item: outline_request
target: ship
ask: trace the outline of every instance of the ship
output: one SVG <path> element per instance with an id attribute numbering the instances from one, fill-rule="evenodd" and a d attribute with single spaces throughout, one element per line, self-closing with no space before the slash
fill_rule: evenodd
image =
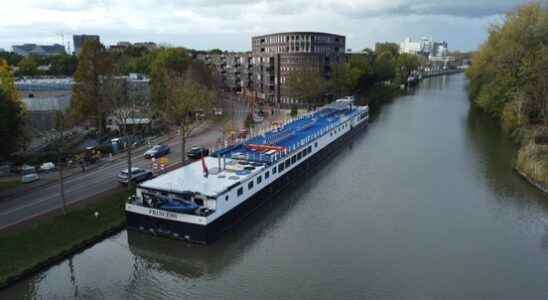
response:
<path id="1" fill-rule="evenodd" d="M 312 112 L 281 123 L 270 129 L 213 152 L 208 156 L 144 182 L 137 186 L 135 193 L 126 203 L 125 208 L 128 229 L 202 244 L 209 244 L 215 241 L 258 208 L 291 183 L 323 162 L 329 155 L 337 152 L 343 143 L 367 127 L 369 118 L 369 106 L 356 106 L 352 97 L 339 99 Z"/>

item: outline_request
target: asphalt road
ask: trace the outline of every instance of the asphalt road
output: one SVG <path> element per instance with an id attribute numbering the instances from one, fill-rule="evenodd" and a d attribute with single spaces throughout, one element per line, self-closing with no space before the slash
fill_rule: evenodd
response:
<path id="1" fill-rule="evenodd" d="M 15 198 L 0 202 L 0 230 L 63 207 L 60 193 L 60 188 L 58 183 L 41 188 L 37 188 Z M 113 189 L 119 186 L 116 177 L 120 170 L 127 168 L 127 159 L 120 159 L 89 172 L 71 176 L 65 180 L 65 197 L 67 204 L 75 203 L 96 195 Z M 187 143 L 187 150 L 191 145 L 196 144 L 212 147 L 221 135 L 222 124 L 212 125 L 195 136 L 190 137 Z M 235 118 L 240 123 L 246 115 L 246 105 L 239 102 L 227 100 L 224 106 L 224 113 L 230 115 L 233 109 Z M 171 151 L 168 156 L 170 165 L 181 161 L 181 152 L 180 139 L 177 135 L 168 141 Z M 133 166 L 151 169 L 152 161 L 143 158 L 144 149 L 134 154 Z"/>

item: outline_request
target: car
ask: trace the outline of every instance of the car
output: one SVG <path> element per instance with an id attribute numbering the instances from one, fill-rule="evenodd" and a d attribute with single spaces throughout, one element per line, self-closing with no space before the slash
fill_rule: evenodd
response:
<path id="1" fill-rule="evenodd" d="M 31 166 L 26 164 L 22 166 L 21 165 L 20 171 L 22 175 L 24 175 L 36 173 L 36 168 L 33 166 Z"/>
<path id="2" fill-rule="evenodd" d="M 147 159 L 153 158 L 157 158 L 163 156 L 164 156 L 170 153 L 170 149 L 169 146 L 165 145 L 156 145 L 144 153 L 144 157 Z"/>
<path id="3" fill-rule="evenodd" d="M 47 162 L 45 163 L 44 163 L 40 166 L 39 170 L 45 172 L 50 172 L 55 170 L 55 164 L 51 162 Z"/>
<path id="4" fill-rule="evenodd" d="M 152 171 L 144 169 L 138 168 L 132 168 L 131 181 L 134 183 L 139 183 L 145 181 L 154 177 Z M 128 169 L 121 170 L 117 177 L 119 182 L 122 184 L 128 184 L 129 180 L 129 174 Z"/>
<path id="5" fill-rule="evenodd" d="M 223 114 L 223 110 L 219 108 L 214 108 L 213 111 L 214 115 L 217 116 L 222 116 Z"/>
<path id="6" fill-rule="evenodd" d="M 23 183 L 30 183 L 36 181 L 40 179 L 39 175 L 36 173 L 29 173 L 22 176 L 21 181 Z"/>
<path id="7" fill-rule="evenodd" d="M 209 155 L 209 150 L 202 146 L 194 145 L 196 146 L 192 146 L 190 151 L 187 152 L 187 157 L 191 159 L 199 159 L 208 155 Z"/>

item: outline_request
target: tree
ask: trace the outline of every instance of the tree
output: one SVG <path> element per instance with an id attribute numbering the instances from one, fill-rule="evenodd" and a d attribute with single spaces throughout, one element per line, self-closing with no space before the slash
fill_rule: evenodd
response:
<path id="1" fill-rule="evenodd" d="M 35 76 L 39 74 L 38 65 L 36 61 L 32 56 L 30 56 L 23 58 L 18 64 L 18 69 L 17 74 L 20 76 Z"/>
<path id="2" fill-rule="evenodd" d="M 489 30 L 489 35 L 487 40 L 473 56 L 471 65 L 466 74 L 470 80 L 469 89 L 470 98 L 481 108 L 496 117 L 501 118 L 503 124 L 511 126 L 507 129 L 513 129 L 525 123 L 534 123 L 542 121 L 548 127 L 548 92 L 546 88 L 546 75 L 548 71 L 547 47 L 548 43 L 548 10 L 537 3 L 531 3 L 523 6 L 507 14 L 504 23 L 492 25 Z"/>
<path id="3" fill-rule="evenodd" d="M 134 95 L 130 93 L 126 79 L 112 76 L 108 76 L 103 80 L 101 89 L 106 106 L 110 108 L 109 114 L 113 119 L 117 126 L 121 129 L 121 133 L 125 140 L 125 148 L 127 155 L 128 178 L 132 179 L 132 150 L 134 141 L 136 120 L 143 117 L 148 108 L 148 101 L 139 95 Z M 128 182 L 128 189 L 131 190 L 134 183 L 130 179 Z M 131 132 L 129 126 L 133 124 Z"/>
<path id="4" fill-rule="evenodd" d="M 24 57 L 14 52 L 10 52 L 6 51 L 2 52 L 0 50 L 0 59 L 4 59 L 10 67 L 11 66 L 16 66 L 23 58 Z"/>
<path id="5" fill-rule="evenodd" d="M 287 93 L 293 98 L 297 99 L 303 103 L 310 105 L 317 105 L 321 103 L 327 89 L 327 83 L 320 73 L 318 69 L 298 69 L 300 70 L 295 70 L 290 73 L 287 80 Z"/>
<path id="6" fill-rule="evenodd" d="M 393 57 L 397 57 L 399 53 L 399 45 L 395 43 L 387 42 L 383 42 L 385 43 L 376 43 L 375 46 L 375 53 L 376 55 L 380 55 L 384 53 L 388 53 Z"/>
<path id="7" fill-rule="evenodd" d="M 354 92 L 354 85 L 351 80 L 350 75 L 349 64 L 339 64 L 334 66 L 333 69 L 330 83 L 329 84 L 329 91 L 339 97 L 341 96 L 345 96 L 353 92 Z"/>
<path id="8" fill-rule="evenodd" d="M 78 62 L 76 56 L 64 54 L 56 55 L 50 58 L 50 68 L 48 73 L 51 75 L 64 76 L 73 76 L 76 70 Z"/>
<path id="9" fill-rule="evenodd" d="M 96 126 L 100 133 L 105 133 L 105 120 L 108 109 L 105 105 L 100 91 L 102 78 L 107 75 L 112 74 L 112 61 L 108 53 L 100 43 L 96 41 L 86 41 L 78 58 L 78 66 L 74 77 L 75 83 L 73 87 L 73 99 L 71 104 L 73 112 L 79 119 L 94 118 Z"/>
<path id="10" fill-rule="evenodd" d="M 170 124 L 178 128 L 181 140 L 181 150 L 182 160 L 184 163 L 186 156 L 186 142 L 196 128 L 203 124 L 206 120 L 198 117 L 198 113 L 210 112 L 215 98 L 215 93 L 204 86 L 189 79 L 180 78 L 170 78 L 166 83 L 167 87 L 167 93 L 163 108 L 159 110 L 160 116 Z"/>
<path id="11" fill-rule="evenodd" d="M 397 78 L 400 83 L 407 83 L 407 80 L 411 73 L 419 68 L 420 64 L 419 58 L 415 55 L 406 53 L 401 53 L 398 57 L 396 61 L 396 66 Z"/>
<path id="12" fill-rule="evenodd" d="M 183 77 L 187 70 L 191 62 L 191 58 L 183 48 L 164 48 L 159 51 L 152 62 L 150 68 L 151 101 L 155 110 L 161 110 L 164 108 L 167 101 L 168 89 L 168 84 L 174 79 L 179 79 Z"/>
<path id="13" fill-rule="evenodd" d="M 64 177 L 63 173 L 65 164 L 66 163 L 65 159 L 65 129 L 70 126 L 66 123 L 70 123 L 69 112 L 61 111 L 56 111 L 55 116 L 54 122 L 55 128 L 59 135 L 57 139 L 57 143 L 56 147 L 58 151 L 58 156 L 57 167 L 59 172 L 59 176 L 60 192 L 61 197 L 63 214 L 66 214 L 66 203 L 64 185 Z"/>
<path id="14" fill-rule="evenodd" d="M 0 148 L 0 160 L 5 160 L 14 152 L 20 149 L 25 145 L 28 140 L 25 128 L 26 118 L 26 112 L 24 104 L 20 99 L 15 86 L 14 81 L 7 64 L 3 59 L 0 59 L 0 138 L 3 144 Z"/>

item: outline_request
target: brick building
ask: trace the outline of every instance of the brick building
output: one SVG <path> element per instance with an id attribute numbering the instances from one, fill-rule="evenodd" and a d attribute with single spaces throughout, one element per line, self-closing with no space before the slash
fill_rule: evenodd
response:
<path id="1" fill-rule="evenodd" d="M 197 58 L 214 67 L 221 76 L 223 82 L 227 88 L 273 103 L 289 104 L 295 102 L 289 96 L 285 87 L 289 73 L 295 70 L 315 70 L 320 72 L 326 79 L 330 79 L 333 65 L 340 64 L 346 62 L 345 49 L 345 36 L 314 32 L 288 32 L 252 37 L 252 52 L 210 54 L 206 53 L 196 54 Z"/>

